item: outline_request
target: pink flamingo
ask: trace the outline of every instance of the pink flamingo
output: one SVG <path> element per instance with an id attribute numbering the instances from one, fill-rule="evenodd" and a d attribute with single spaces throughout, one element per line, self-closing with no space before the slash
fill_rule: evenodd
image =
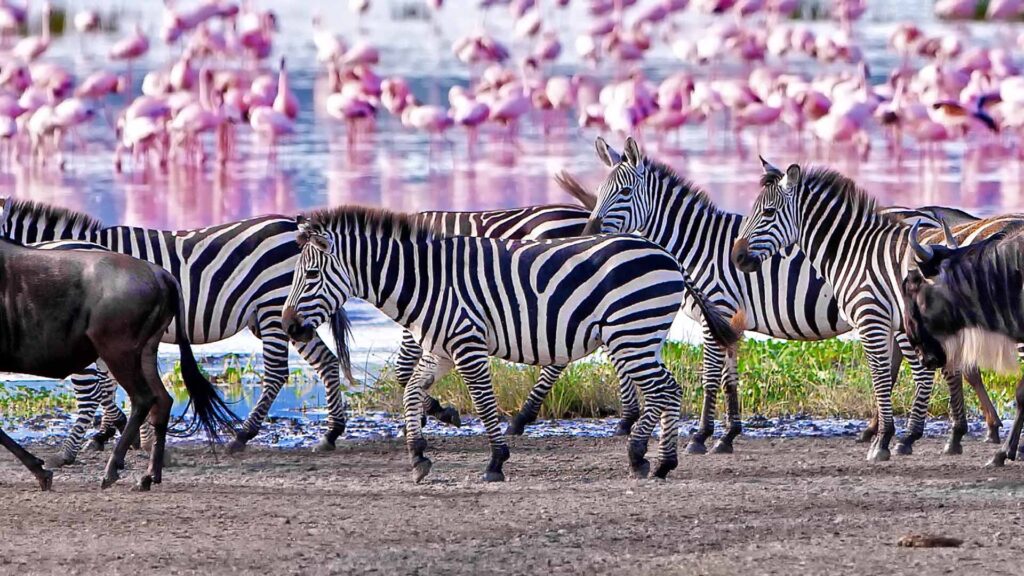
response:
<path id="1" fill-rule="evenodd" d="M 118 41 L 110 48 L 109 53 L 110 58 L 116 60 L 123 60 L 127 61 L 127 83 L 129 87 L 132 86 L 132 63 L 147 53 L 149 49 L 149 40 L 141 31 L 141 29 L 137 23 L 132 34 Z"/>
<path id="2" fill-rule="evenodd" d="M 18 41 L 12 49 L 12 54 L 18 58 L 25 62 L 31 62 L 43 54 L 50 47 L 50 21 L 51 7 L 49 1 L 44 1 L 42 9 L 42 16 L 41 20 L 42 30 L 40 36 L 28 36 Z"/>
<path id="3" fill-rule="evenodd" d="M 268 106 L 260 106 L 249 111 L 249 119 L 250 125 L 256 134 L 267 140 L 269 147 L 269 156 L 271 160 L 276 160 L 277 153 L 276 148 L 278 142 L 281 138 L 294 132 L 294 124 L 286 115 Z"/>
<path id="4" fill-rule="evenodd" d="M 287 116 L 289 119 L 294 120 L 298 114 L 298 101 L 296 97 L 289 87 L 288 79 L 284 57 L 281 57 L 279 65 L 279 71 L 277 88 L 277 92 L 272 104 L 273 109 Z"/>
<path id="5" fill-rule="evenodd" d="M 99 29 L 100 21 L 98 13 L 94 10 L 85 9 L 79 11 L 74 15 L 73 24 L 76 31 L 82 34 L 93 32 Z"/>
<path id="6" fill-rule="evenodd" d="M 126 87 L 126 81 L 124 77 L 105 71 L 98 71 L 91 74 L 84 79 L 76 90 L 76 95 L 81 98 L 92 99 L 98 99 L 115 93 L 119 93 L 124 91 Z"/>
<path id="7" fill-rule="evenodd" d="M 460 86 L 453 86 L 449 92 L 450 114 L 454 122 L 466 128 L 467 132 L 467 151 L 471 161 L 475 158 L 475 153 L 478 127 L 490 117 L 490 108 L 484 103 L 470 97 L 466 90 Z"/>
<path id="8" fill-rule="evenodd" d="M 376 109 L 371 101 L 361 90 L 360 85 L 348 83 L 344 86 L 342 91 L 328 96 L 325 102 L 326 111 L 334 119 L 345 122 L 348 126 L 347 137 L 349 148 L 353 148 L 355 144 L 360 125 L 365 122 L 372 123 L 376 113 Z M 404 109 L 404 105 L 396 110 Z"/>
<path id="9" fill-rule="evenodd" d="M 213 72 L 205 69 L 200 75 L 199 84 L 199 100 L 187 105 L 177 113 L 169 124 L 169 128 L 177 137 L 177 142 L 183 145 L 188 163 L 192 162 L 193 158 L 197 158 L 199 164 L 204 164 L 206 156 L 200 137 L 204 133 L 217 131 L 225 121 L 224 115 L 214 108 L 210 94 L 211 84 L 213 80 Z M 223 154 L 224 142 L 220 142 L 219 146 Z M 226 159 L 222 154 L 222 161 Z"/>

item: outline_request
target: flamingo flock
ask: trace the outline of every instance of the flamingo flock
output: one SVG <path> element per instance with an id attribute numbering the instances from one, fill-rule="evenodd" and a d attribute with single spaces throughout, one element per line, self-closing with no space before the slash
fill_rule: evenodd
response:
<path id="1" fill-rule="evenodd" d="M 46 58 L 57 37 L 52 36 L 50 2 L 21 5 L 0 0 L 0 162 L 65 169 L 65 154 L 88 144 L 77 134 L 83 125 L 106 127 L 112 132 L 115 170 L 165 170 L 172 164 L 201 168 L 213 158 L 222 164 L 237 154 L 237 132 L 248 131 L 274 160 L 279 146 L 287 145 L 301 113 L 340 124 L 353 148 L 383 120 L 425 135 L 432 148 L 453 130 L 465 131 L 469 159 L 492 140 L 494 145 L 517 144 L 523 126 L 540 134 L 585 129 L 636 135 L 652 147 L 670 146 L 688 126 L 706 125 L 709 146 L 732 147 L 741 155 L 775 142 L 863 159 L 880 140 L 888 155 L 935 154 L 948 142 L 1004 150 L 1024 158 L 1024 72 L 1005 40 L 1015 34 L 1008 24 L 996 24 L 999 42 L 973 37 L 966 26 L 932 32 L 912 22 L 895 26 L 888 42 L 898 64 L 890 70 L 870 70 L 856 25 L 867 9 L 865 0 L 833 0 L 827 14 L 839 26 L 813 26 L 791 15 L 802 10 L 799 0 L 582 0 L 588 20 L 566 32 L 563 23 L 570 0 L 480 0 L 474 3 L 483 16 L 478 26 L 452 40 L 446 57 L 461 63 L 469 80 L 428 96 L 417 92 L 414 80 L 388 74 L 388 58 L 369 36 L 362 18 L 372 6 L 369 0 L 350 1 L 348 8 L 359 20 L 357 37 L 349 40 L 332 31 L 317 14 L 309 25 L 310 51 L 328 92 L 304 111 L 289 77 L 289 64 L 302 56 L 274 56 L 279 24 L 276 14 L 251 0 L 204 0 L 184 6 L 165 0 L 157 37 L 150 38 L 142 23 L 133 23 L 108 47 L 106 69 L 73 72 Z M 1024 17 L 1024 0 L 992 0 L 981 15 L 996 23 Z M 975 0 L 939 0 L 933 8 L 939 18 L 976 18 L 980 9 Z M 84 8 L 70 18 L 79 40 L 101 32 L 101 15 Z M 167 45 L 170 62 L 144 71 L 140 84 L 133 81 L 155 41 Z M 651 78 L 641 62 L 658 54 L 677 60 L 659 79 Z M 440 0 L 425 1 L 441 34 L 444 11 L 460 9 Z M 580 65 L 574 73 L 555 65 L 572 51 Z M 1024 35 L 1012 40 L 1024 47 Z"/>

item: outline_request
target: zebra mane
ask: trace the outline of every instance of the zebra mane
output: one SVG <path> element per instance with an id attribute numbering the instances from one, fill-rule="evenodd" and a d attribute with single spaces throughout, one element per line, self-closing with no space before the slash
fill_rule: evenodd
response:
<path id="1" fill-rule="evenodd" d="M 821 167 L 812 167 L 803 172 L 801 177 L 804 188 L 812 190 L 817 194 L 826 194 L 830 196 L 837 196 L 850 206 L 857 217 L 867 219 L 875 219 L 907 227 L 895 214 L 886 213 L 881 211 L 876 198 L 858 186 L 854 180 L 833 169 Z M 777 184 L 782 175 L 765 174 L 762 178 L 762 187 L 766 181 Z"/>
<path id="2" fill-rule="evenodd" d="M 385 208 L 358 206 L 342 206 L 340 207 L 315 210 L 308 215 L 310 229 L 315 232 L 326 231 L 337 233 L 346 233 L 357 232 L 398 239 L 407 238 L 416 241 L 424 241 L 443 235 L 429 226 L 419 225 L 416 221 L 416 215 L 392 211 Z"/>
<path id="3" fill-rule="evenodd" d="M 690 180 L 682 177 L 671 167 L 665 163 L 649 158 L 646 159 L 648 169 L 654 171 L 665 183 L 664 188 L 668 193 L 690 197 L 701 207 L 717 214 L 721 211 L 704 189 Z"/>
<path id="4" fill-rule="evenodd" d="M 38 225 L 52 225 L 56 228 L 62 227 L 90 232 L 98 232 L 104 227 L 101 221 L 87 214 L 48 204 L 34 201 L 7 198 L 3 205 L 0 223 L 22 221 Z"/>

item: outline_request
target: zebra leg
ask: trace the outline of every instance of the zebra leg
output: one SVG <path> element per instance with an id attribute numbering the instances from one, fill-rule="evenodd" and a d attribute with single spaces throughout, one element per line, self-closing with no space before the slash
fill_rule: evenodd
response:
<path id="1" fill-rule="evenodd" d="M 264 365 L 264 374 L 261 393 L 256 405 L 236 433 L 234 439 L 227 445 L 227 453 L 232 454 L 244 451 L 247 442 L 257 435 L 272 405 L 288 377 L 288 339 L 278 314 L 267 311 L 257 330 L 252 331 L 261 338 L 263 343 Z"/>
<path id="2" fill-rule="evenodd" d="M 116 403 L 116 397 L 117 383 L 105 372 L 99 371 L 104 378 L 103 385 L 103 393 L 100 400 L 100 405 L 103 411 L 99 432 L 90 439 L 89 448 L 96 451 L 103 451 L 106 442 L 119 432 L 123 432 L 127 422 L 127 417 Z M 137 444 L 134 448 L 140 448 Z"/>
<path id="3" fill-rule="evenodd" d="M 526 426 L 533 423 L 537 418 L 543 402 L 564 370 L 567 365 L 550 365 L 543 367 L 538 381 L 532 389 L 522 407 L 505 430 L 505 435 L 523 435 Z"/>
<path id="4" fill-rule="evenodd" d="M 637 388 L 634 383 L 620 379 L 619 382 L 619 390 L 621 409 L 621 416 L 619 421 L 613 434 L 615 436 L 629 436 L 633 427 L 640 417 L 641 411 Z"/>
<path id="5" fill-rule="evenodd" d="M 872 378 L 873 390 L 879 422 L 879 432 L 869 450 L 867 457 L 868 461 L 887 461 L 890 457 L 889 445 L 895 432 L 891 397 L 892 389 L 891 370 L 892 341 L 888 327 L 884 322 L 868 322 L 858 323 L 864 348 Z"/>
<path id="6" fill-rule="evenodd" d="M 328 410 L 327 430 L 313 451 L 333 451 L 336 447 L 336 440 L 344 434 L 346 423 L 348 408 L 339 375 L 339 363 L 338 359 L 315 333 L 313 337 L 309 342 L 293 342 L 302 357 L 312 366 L 324 384 Z M 350 373 L 346 375 L 351 386 L 357 385 Z"/>
<path id="7" fill-rule="evenodd" d="M 495 482 L 504 481 L 503 464 L 510 458 L 510 451 L 499 421 L 497 405 L 492 383 L 486 344 L 482 340 L 478 342 L 460 342 L 460 348 L 454 356 L 456 368 L 468 387 L 474 407 L 486 430 L 491 450 L 491 458 L 483 476 L 484 482 Z"/>
<path id="8" fill-rule="evenodd" d="M 727 353 L 726 364 L 723 371 L 723 386 L 726 392 L 727 404 L 726 434 L 720 439 L 712 449 L 712 453 L 727 454 L 733 453 L 733 440 L 742 433 L 742 424 L 740 418 L 740 405 L 738 395 L 738 370 L 735 351 Z"/>
<path id="9" fill-rule="evenodd" d="M 1024 377 L 1018 383 L 1015 393 L 1016 409 L 1016 415 L 1011 430 L 1004 443 L 989 462 L 986 466 L 993 467 L 999 467 L 1004 465 L 1006 459 L 1015 460 L 1017 456 L 1021 431 L 1024 426 Z"/>
<path id="10" fill-rule="evenodd" d="M 875 410 L 870 418 L 866 427 L 861 433 L 855 442 L 859 443 L 870 443 L 877 433 L 878 429 L 878 415 Z M 894 347 L 890 367 L 890 377 L 893 385 L 898 382 L 900 369 L 903 359 L 902 353 L 898 349 Z"/>
<path id="11" fill-rule="evenodd" d="M 705 454 L 707 450 L 705 444 L 708 438 L 713 437 L 716 417 L 716 403 L 722 377 L 725 354 L 725 349 L 713 340 L 709 332 L 705 327 L 704 332 L 703 385 L 703 402 L 700 419 L 696 432 L 691 437 L 685 449 L 688 454 Z"/>
<path id="12" fill-rule="evenodd" d="M 400 385 L 404 388 L 411 377 L 423 353 L 423 349 L 410 332 L 406 330 L 403 335 L 396 363 L 396 377 Z M 427 394 L 425 400 L 423 426 L 426 422 L 426 415 L 432 416 L 440 422 L 457 427 L 461 427 L 461 417 L 457 409 L 452 406 L 445 406 L 435 398 Z"/>
<path id="13" fill-rule="evenodd" d="M 93 424 L 95 411 L 105 392 L 103 388 L 104 382 L 103 376 L 94 364 L 78 374 L 72 375 L 71 380 L 77 406 L 77 416 L 63 443 L 57 456 L 50 459 L 49 463 L 53 468 L 73 463 L 76 459 L 79 452 L 86 432 Z"/>
<path id="14" fill-rule="evenodd" d="M 896 335 L 895 340 L 897 345 L 910 365 L 915 385 L 915 394 L 908 422 L 907 432 L 897 445 L 896 452 L 902 455 L 909 455 L 913 453 L 913 444 L 923 436 L 925 419 L 926 419 L 934 380 L 934 372 L 926 368 L 921 364 L 916 352 L 910 344 L 905 334 L 901 332 Z"/>
<path id="15" fill-rule="evenodd" d="M 942 372 L 950 391 L 950 410 L 951 428 L 950 437 L 943 449 L 943 454 L 952 455 L 960 455 L 963 451 L 961 441 L 967 430 L 967 421 L 964 402 L 962 373 L 958 370 L 952 372 L 944 368 Z"/>
<path id="16" fill-rule="evenodd" d="M 645 392 L 645 397 L 649 403 L 652 398 L 664 396 L 663 407 L 661 413 L 661 438 L 659 444 L 659 463 L 654 472 L 654 476 L 659 479 L 665 479 L 670 471 L 674 470 L 678 465 L 678 455 L 677 451 L 679 434 L 678 428 L 680 416 L 682 393 L 681 388 L 668 370 L 661 364 L 660 373 L 656 376 L 660 382 L 649 394 Z"/>
<path id="17" fill-rule="evenodd" d="M 644 393 L 644 410 L 630 434 L 627 449 L 631 477 L 641 479 L 649 477 L 650 464 L 646 457 L 650 437 L 655 426 L 666 410 L 674 410 L 677 419 L 681 400 L 681 393 L 677 385 L 660 363 L 658 354 L 661 344 L 638 349 L 628 334 L 620 339 L 613 334 L 604 338 L 611 361 L 621 382 L 627 382 Z M 663 441 L 667 442 L 662 453 L 662 462 L 656 472 L 666 475 L 674 466 L 676 440 L 665 437 L 663 431 Z M 670 426 L 672 415 L 668 415 Z"/>
<path id="18" fill-rule="evenodd" d="M 980 407 L 984 416 L 988 430 L 985 439 L 985 443 L 1000 444 L 1000 431 L 1002 423 L 999 417 L 998 413 L 991 400 L 983 383 L 980 371 L 977 367 L 970 367 L 963 370 L 963 376 L 971 386 L 978 398 Z"/>
<path id="19" fill-rule="evenodd" d="M 406 441 L 410 455 L 414 482 L 418 483 L 429 474 L 432 464 L 429 458 L 424 457 L 424 452 L 427 447 L 427 443 L 422 434 L 424 402 L 426 391 L 434 382 L 452 369 L 453 363 L 447 359 L 440 358 L 432 354 L 423 354 L 420 359 L 413 373 L 408 379 L 404 389 L 403 400 Z"/>

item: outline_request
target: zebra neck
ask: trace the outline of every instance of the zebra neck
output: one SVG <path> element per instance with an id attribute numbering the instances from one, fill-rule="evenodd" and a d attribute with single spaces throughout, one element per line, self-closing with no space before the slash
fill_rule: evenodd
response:
<path id="1" fill-rule="evenodd" d="M 711 260 L 719 260 L 724 250 L 727 259 L 742 216 L 718 210 L 705 199 L 686 194 L 668 191 L 654 202 L 652 216 L 641 231 L 645 237 L 673 254 L 685 268 L 690 269 Z"/>
<path id="2" fill-rule="evenodd" d="M 364 300 L 401 325 L 410 317 L 403 298 L 410 288 L 426 282 L 424 267 L 429 255 L 424 256 L 422 252 L 429 252 L 429 246 L 419 246 L 414 242 L 394 238 L 376 237 L 374 242 L 366 242 L 365 237 L 355 242 L 349 236 L 342 259 L 344 267 L 352 284 L 352 296 Z M 436 243 L 428 240 L 427 245 Z"/>

